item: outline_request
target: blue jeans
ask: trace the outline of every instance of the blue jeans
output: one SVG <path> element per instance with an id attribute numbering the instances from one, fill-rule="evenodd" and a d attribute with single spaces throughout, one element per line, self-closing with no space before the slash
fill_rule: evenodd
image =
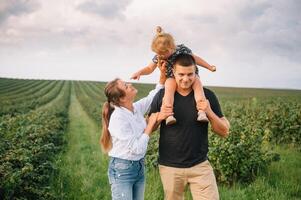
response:
<path id="1" fill-rule="evenodd" d="M 109 163 L 108 174 L 109 182 L 111 186 L 112 200 L 143 200 L 144 198 L 145 183 L 144 168 L 144 158 L 138 161 L 134 161 L 111 157 Z"/>

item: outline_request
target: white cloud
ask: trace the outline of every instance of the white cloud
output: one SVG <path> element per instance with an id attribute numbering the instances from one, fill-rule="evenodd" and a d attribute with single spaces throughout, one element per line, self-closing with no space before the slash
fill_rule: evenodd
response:
<path id="1" fill-rule="evenodd" d="M 153 54 L 150 49 L 150 45 L 156 25 L 161 25 L 168 32 L 173 34 L 177 42 L 185 44 L 210 63 L 217 65 L 218 70 L 215 74 L 202 70 L 202 78 L 205 85 L 211 85 L 277 87 L 284 87 L 301 88 L 301 40 L 299 36 L 301 29 L 300 5 L 297 0 L 284 1 L 280 0 L 273 1 L 263 0 L 201 1 L 197 0 L 185 1 L 176 0 L 172 2 L 160 0 L 148 1 L 131 0 L 117 1 L 94 1 L 90 0 L 62 1 L 35 1 L 27 1 L 15 0 L 0 4 L 0 28 L 0 75 L 12 77 L 16 74 L 27 77 L 40 73 L 40 77 L 60 77 L 64 79 L 81 79 L 108 80 L 112 77 L 118 76 L 126 78 L 132 73 L 150 61 Z M 154 75 L 142 78 L 142 80 L 154 82 L 158 76 Z M 283 80 L 281 83 L 277 84 L 277 80 Z"/>
<path id="2" fill-rule="evenodd" d="M 27 13 L 30 13 L 37 9 L 39 6 L 38 2 L 34 0 L 29 1 L 23 0 L 2 0 L 0 3 L 0 24 L 5 22 L 8 18 L 15 16 L 20 16 Z"/>
<path id="3" fill-rule="evenodd" d="M 123 13 L 131 1 L 129 0 L 119 0 L 101 1 L 90 0 L 85 2 L 84 2 L 76 7 L 83 12 L 87 13 L 94 14 L 98 15 L 107 19 L 111 19 L 118 18 L 121 20 L 125 17 Z"/>

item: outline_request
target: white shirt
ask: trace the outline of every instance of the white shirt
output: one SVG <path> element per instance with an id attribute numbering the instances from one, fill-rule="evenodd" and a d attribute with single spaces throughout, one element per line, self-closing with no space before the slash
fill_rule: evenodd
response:
<path id="1" fill-rule="evenodd" d="M 146 152 L 149 139 L 148 135 L 144 133 L 147 124 L 146 123 L 144 116 L 148 110 L 154 97 L 159 90 L 163 88 L 163 85 L 157 84 L 155 89 L 149 92 L 148 96 L 139 100 L 133 104 L 134 111 L 132 112 L 126 108 L 122 107 L 115 106 L 115 109 L 112 114 L 110 118 L 109 125 L 108 129 L 111 135 L 112 139 L 112 149 L 108 153 L 109 156 L 115 157 L 128 160 L 139 160 L 144 157 Z"/>

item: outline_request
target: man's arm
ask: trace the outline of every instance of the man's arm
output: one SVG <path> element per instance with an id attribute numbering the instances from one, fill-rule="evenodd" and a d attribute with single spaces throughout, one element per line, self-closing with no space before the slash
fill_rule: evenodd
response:
<path id="1" fill-rule="evenodd" d="M 227 137 L 229 134 L 230 124 L 228 120 L 224 117 L 220 117 L 215 114 L 211 108 L 210 104 L 208 100 L 205 101 L 197 103 L 197 108 L 205 111 L 209 120 L 210 121 L 213 132 L 214 132 L 222 137 Z"/>
<path id="2" fill-rule="evenodd" d="M 219 118 L 212 110 L 212 114 L 207 114 L 207 116 L 211 124 L 212 130 L 216 133 L 222 137 L 227 137 L 229 134 L 230 124 L 228 120 L 225 117 Z"/>

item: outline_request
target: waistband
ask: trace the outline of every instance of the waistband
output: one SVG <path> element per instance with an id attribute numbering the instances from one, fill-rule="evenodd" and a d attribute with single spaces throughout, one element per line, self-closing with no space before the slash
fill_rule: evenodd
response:
<path id="1" fill-rule="evenodd" d="M 113 162 L 129 163 L 133 164 L 136 163 L 143 163 L 144 162 L 144 158 L 139 159 L 141 160 L 135 160 L 137 161 L 131 160 L 123 159 L 115 157 L 110 157 L 110 161 Z"/>

